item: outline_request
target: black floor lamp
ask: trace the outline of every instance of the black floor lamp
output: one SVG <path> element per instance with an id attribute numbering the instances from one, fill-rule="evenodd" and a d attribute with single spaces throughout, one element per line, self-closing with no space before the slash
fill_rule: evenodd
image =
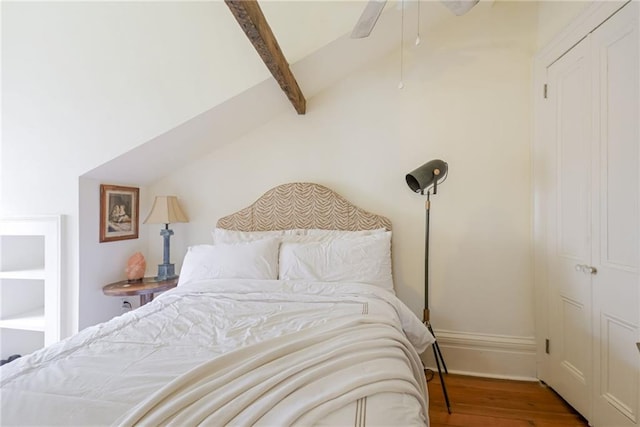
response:
<path id="1" fill-rule="evenodd" d="M 448 172 L 448 164 L 441 160 L 436 159 L 428 162 L 406 175 L 406 181 L 411 190 L 424 196 L 426 190 L 427 199 L 425 203 L 426 214 L 425 233 L 425 271 L 424 275 L 425 289 L 425 301 L 423 315 L 423 321 L 431 333 L 435 336 L 433 329 L 430 322 L 429 301 L 429 231 L 430 209 L 430 201 L 431 189 L 433 189 L 433 195 L 437 194 L 438 185 L 446 179 Z M 448 412 L 451 413 L 450 404 L 446 387 L 442 372 L 442 367 L 447 374 L 448 372 L 445 362 L 436 339 L 432 347 L 441 384 Z"/>

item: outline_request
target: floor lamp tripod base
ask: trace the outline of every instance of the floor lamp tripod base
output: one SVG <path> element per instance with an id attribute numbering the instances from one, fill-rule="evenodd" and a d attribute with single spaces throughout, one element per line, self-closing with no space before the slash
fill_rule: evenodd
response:
<path id="1" fill-rule="evenodd" d="M 436 339 L 432 346 L 435 360 L 441 385 L 442 386 L 443 394 L 447 408 L 448 413 L 451 414 L 451 410 L 450 403 L 446 386 L 442 371 L 443 369 L 445 374 L 448 374 L 448 370 L 440 349 L 438 342 L 432 327 L 429 320 L 428 309 L 424 309 L 424 323 L 430 332 Z M 428 370 L 425 366 L 425 372 Z"/>

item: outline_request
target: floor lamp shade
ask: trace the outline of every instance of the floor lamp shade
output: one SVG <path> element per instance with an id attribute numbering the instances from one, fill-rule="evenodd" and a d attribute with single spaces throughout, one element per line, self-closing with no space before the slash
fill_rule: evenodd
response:
<path id="1" fill-rule="evenodd" d="M 441 182 L 445 180 L 448 173 L 448 164 L 442 160 L 436 159 L 428 162 L 406 175 L 406 182 L 412 191 L 421 193 L 433 186 L 435 195 L 437 192 L 437 185 Z"/>
<path id="2" fill-rule="evenodd" d="M 170 264 L 170 237 L 174 232 L 168 228 L 169 223 L 188 222 L 188 218 L 182 209 L 176 196 L 157 196 L 154 201 L 151 211 L 143 223 L 158 224 L 165 224 L 165 228 L 161 230 L 160 234 L 163 238 L 164 251 L 163 252 L 163 264 L 158 265 L 158 271 L 157 280 L 166 280 L 176 277 L 174 264 Z"/>

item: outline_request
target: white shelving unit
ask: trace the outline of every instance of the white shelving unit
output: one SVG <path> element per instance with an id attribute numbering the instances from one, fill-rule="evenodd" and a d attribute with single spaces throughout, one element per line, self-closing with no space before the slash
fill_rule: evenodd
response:
<path id="1" fill-rule="evenodd" d="M 29 311 L 20 313 L 14 316 L 7 316 L 6 318 L 0 319 L 0 328 L 35 331 L 45 332 L 45 315 L 44 306 Z"/>
<path id="2" fill-rule="evenodd" d="M 11 279 L 26 280 L 30 279 L 39 280 L 44 280 L 46 276 L 45 275 L 45 269 L 32 269 L 30 270 L 26 270 L 4 271 L 0 271 L 0 279 Z"/>
<path id="3" fill-rule="evenodd" d="M 0 357 L 5 358 L 13 354 L 26 354 L 60 340 L 61 323 L 60 308 L 61 261 L 60 262 L 62 216 L 43 216 L 37 217 L 0 219 Z"/>

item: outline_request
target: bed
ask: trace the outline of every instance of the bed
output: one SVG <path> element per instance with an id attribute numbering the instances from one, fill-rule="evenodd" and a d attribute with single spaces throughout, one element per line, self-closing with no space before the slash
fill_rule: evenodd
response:
<path id="1" fill-rule="evenodd" d="M 136 310 L 84 330 L 67 339 L 0 367 L 0 425 L 278 425 L 367 425 L 428 425 L 427 391 L 420 355 L 434 340 L 422 323 L 394 294 L 390 252 L 391 221 L 358 208 L 328 188 L 312 183 L 289 183 L 271 189 L 249 207 L 219 220 L 213 232 L 213 245 L 192 245 L 185 255 L 178 286 Z"/>

